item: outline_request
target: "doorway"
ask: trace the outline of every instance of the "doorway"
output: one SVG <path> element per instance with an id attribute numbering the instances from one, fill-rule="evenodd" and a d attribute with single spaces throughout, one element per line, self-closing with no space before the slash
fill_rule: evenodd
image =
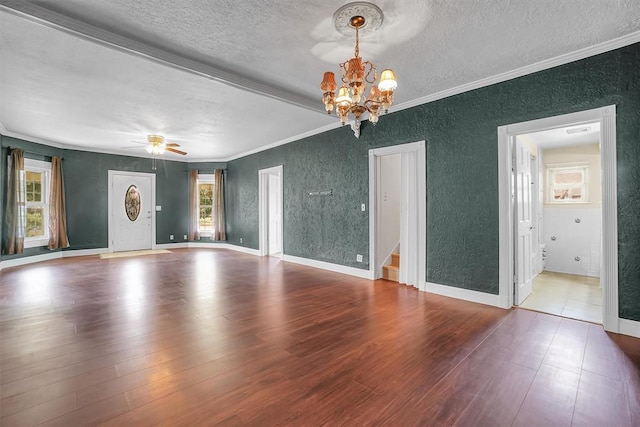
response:
<path id="1" fill-rule="evenodd" d="M 284 253 L 283 238 L 283 165 L 270 168 L 259 170 L 259 248 L 260 256 L 267 256 L 267 255 L 283 257 Z"/>
<path id="2" fill-rule="evenodd" d="M 518 221 L 524 216 L 530 217 L 530 244 L 525 249 L 521 247 L 521 228 L 519 222 L 516 243 L 517 284 L 515 288 L 514 303 L 520 307 L 571 318 L 602 324 L 602 296 L 599 284 L 601 252 L 601 193 L 600 125 L 598 121 L 574 126 L 563 127 L 517 135 L 515 139 L 516 153 L 525 152 L 531 158 L 530 179 L 530 202 L 521 203 L 528 196 L 517 179 L 515 212 Z M 521 163 L 518 159 L 515 173 L 518 178 L 522 175 Z M 520 212 L 529 205 L 531 212 Z"/>
<path id="3" fill-rule="evenodd" d="M 109 216 L 108 228 L 109 238 L 109 252 L 114 252 L 152 249 L 155 245 L 155 174 L 108 170 L 109 183 L 108 194 Z"/>
<path id="4" fill-rule="evenodd" d="M 506 309 L 524 302 L 535 275 L 539 270 L 547 248 L 537 248 L 532 236 L 533 224 L 537 223 L 537 235 L 545 236 L 550 226 L 544 218 L 532 222 L 532 213 L 527 207 L 534 195 L 540 200 L 541 191 L 531 191 L 531 176 L 527 177 L 527 166 L 531 166 L 531 151 L 521 136 L 532 135 L 541 132 L 563 131 L 594 126 L 600 142 L 600 166 L 602 187 L 601 219 L 602 225 L 600 257 L 597 261 L 600 279 L 599 284 L 602 290 L 602 322 L 606 330 L 617 330 L 619 326 L 617 291 L 617 235 L 615 105 L 602 108 L 498 127 L 499 177 L 499 273 L 500 305 Z M 563 189 L 547 189 L 547 198 L 550 191 L 558 190 L 552 198 L 573 197 L 578 201 L 581 190 L 575 186 L 568 193 Z M 537 175 L 538 181 L 542 183 L 539 172 L 545 156 L 540 156 L 541 151 L 536 151 L 535 160 L 538 166 L 532 175 Z M 574 222 L 579 223 L 583 218 L 575 215 Z M 579 261 L 583 259 L 580 255 L 575 257 Z"/>
<path id="5" fill-rule="evenodd" d="M 404 144 L 369 150 L 369 162 L 370 250 L 369 255 L 371 276 L 376 280 L 382 276 L 382 266 L 394 245 L 390 243 L 385 247 L 381 247 L 386 235 L 385 226 L 381 220 L 383 216 L 382 210 L 384 194 L 380 192 L 379 180 L 383 179 L 382 165 L 386 163 L 383 159 L 387 156 L 399 155 L 399 185 L 398 189 L 400 206 L 399 213 L 399 249 L 400 257 L 399 262 L 398 281 L 417 288 L 426 292 L 426 158 L 425 141 Z"/>

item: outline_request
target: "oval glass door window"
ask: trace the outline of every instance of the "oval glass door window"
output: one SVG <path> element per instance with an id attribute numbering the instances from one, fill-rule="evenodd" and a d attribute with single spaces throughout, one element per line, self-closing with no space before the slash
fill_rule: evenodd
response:
<path id="1" fill-rule="evenodd" d="M 130 185 L 127 190 L 125 196 L 125 211 L 127 216 L 130 221 L 135 221 L 138 217 L 140 212 L 141 206 L 141 200 L 139 192 L 135 185 Z"/>

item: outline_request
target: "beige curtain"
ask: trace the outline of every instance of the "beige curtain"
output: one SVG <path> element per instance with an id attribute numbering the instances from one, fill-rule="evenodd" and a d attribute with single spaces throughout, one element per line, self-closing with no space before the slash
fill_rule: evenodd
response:
<path id="1" fill-rule="evenodd" d="M 213 206 L 212 213 L 214 225 L 214 232 L 212 238 L 214 240 L 226 240 L 225 223 L 224 200 L 224 182 L 223 171 L 217 168 L 214 172 L 214 185 Z"/>
<path id="2" fill-rule="evenodd" d="M 62 172 L 62 163 L 60 157 L 52 157 L 51 172 L 51 178 L 49 208 L 49 236 L 48 248 L 51 249 L 65 248 L 69 246 L 69 242 L 67 236 L 66 213 L 64 187 Z"/>
<path id="3" fill-rule="evenodd" d="M 198 226 L 198 217 L 199 219 L 198 205 L 199 195 L 197 182 L 198 176 L 198 169 L 192 169 L 189 174 L 189 217 L 188 240 L 193 241 L 199 239 Z"/>
<path id="4" fill-rule="evenodd" d="M 4 254 L 23 254 L 24 244 L 26 209 L 25 194 L 23 190 L 24 164 L 24 151 L 19 149 L 13 149 L 9 158 L 7 188 L 7 201 L 5 218 L 4 249 Z"/>

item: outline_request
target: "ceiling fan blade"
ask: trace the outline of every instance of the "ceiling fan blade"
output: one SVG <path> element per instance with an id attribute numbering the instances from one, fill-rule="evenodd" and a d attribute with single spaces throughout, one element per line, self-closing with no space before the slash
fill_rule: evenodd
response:
<path id="1" fill-rule="evenodd" d="M 183 151 L 179 150 L 169 147 L 167 147 L 166 150 L 167 151 L 175 153 L 181 155 L 186 155 L 187 153 Z"/>
<path id="2" fill-rule="evenodd" d="M 148 143 L 149 142 L 144 142 L 132 140 L 131 142 L 130 140 L 130 142 L 143 145 L 147 145 Z"/>
<path id="3" fill-rule="evenodd" d="M 170 143 L 166 143 L 165 146 L 168 147 L 178 147 L 181 145 L 176 143 L 170 142 Z"/>

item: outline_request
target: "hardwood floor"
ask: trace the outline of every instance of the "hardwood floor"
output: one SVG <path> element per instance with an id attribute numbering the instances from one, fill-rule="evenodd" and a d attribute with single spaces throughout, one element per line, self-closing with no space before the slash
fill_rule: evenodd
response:
<path id="1" fill-rule="evenodd" d="M 284 262 L 272 257 L 261 258 L 225 250 L 186 249 L 167 254 L 101 260 L 97 257 L 78 257 L 0 271 L 1 392 L 0 425 L 5 426 L 156 425 L 160 426 L 237 425 L 264 426 L 332 425 L 449 426 L 542 426 L 640 426 L 640 339 L 605 333 L 600 326 L 519 309 L 509 311 L 428 294 L 384 280 L 373 282 Z"/>

